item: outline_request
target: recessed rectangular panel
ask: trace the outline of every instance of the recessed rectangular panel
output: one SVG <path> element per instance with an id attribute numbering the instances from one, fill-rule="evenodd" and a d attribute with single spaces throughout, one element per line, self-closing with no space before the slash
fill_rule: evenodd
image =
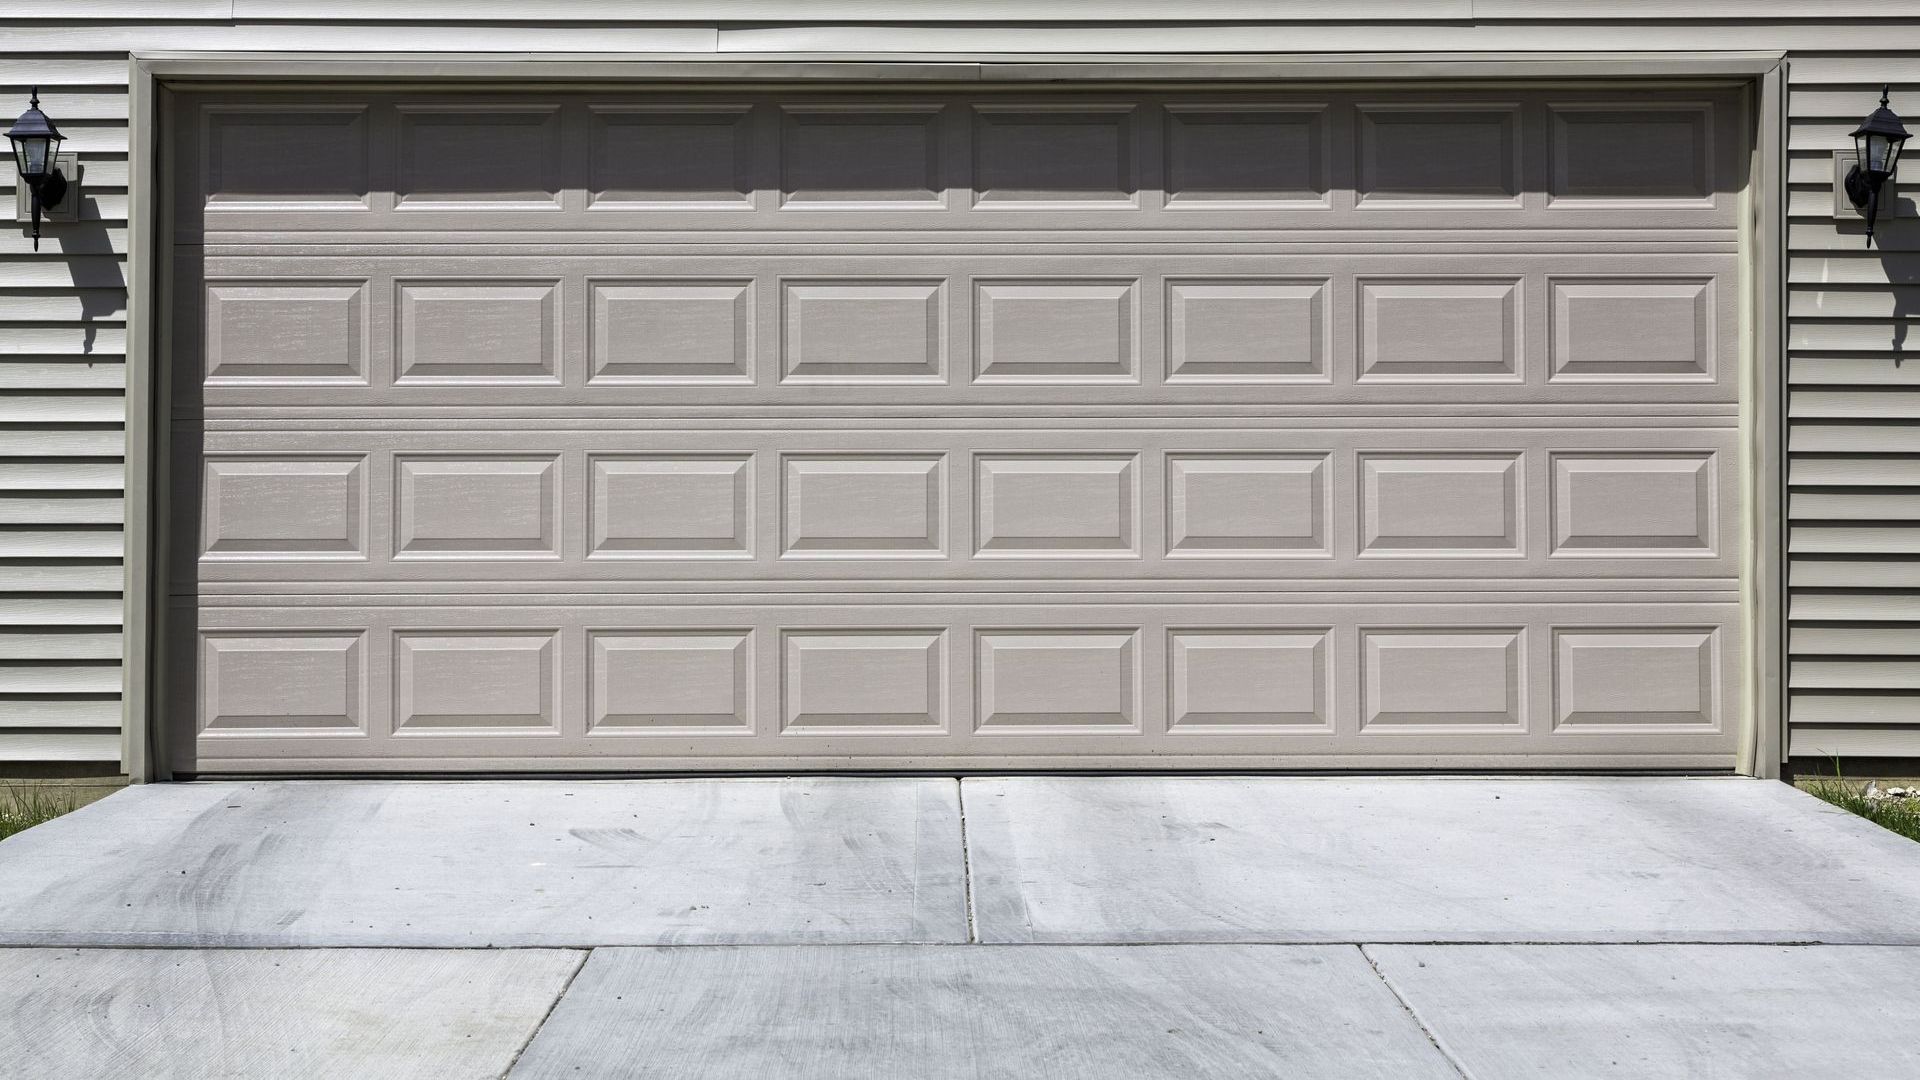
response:
<path id="1" fill-rule="evenodd" d="M 912 281 L 856 280 L 784 281 L 783 289 L 782 381 L 852 384 L 897 383 L 938 383 L 944 381 L 946 346 L 946 296 L 944 279 Z"/>
<path id="2" fill-rule="evenodd" d="M 1134 281 L 978 281 L 975 285 L 976 382 L 1137 382 L 1137 334 Z"/>
<path id="3" fill-rule="evenodd" d="M 1525 726 L 1525 673 L 1522 630 L 1514 628 L 1362 630 L 1362 731 L 1402 729 L 1523 730 Z"/>
<path id="4" fill-rule="evenodd" d="M 1581 731 L 1666 729 L 1719 730 L 1720 720 L 1716 687 L 1719 669 L 1715 631 L 1710 628 L 1590 628 L 1556 630 L 1554 666 L 1555 729 Z"/>
<path id="5" fill-rule="evenodd" d="M 1327 280 L 1168 280 L 1167 285 L 1168 364 L 1167 381 L 1223 383 L 1330 382 L 1327 355 Z"/>
<path id="6" fill-rule="evenodd" d="M 751 631 L 725 630 L 611 630 L 589 632 L 588 732 L 595 735 L 670 735 L 751 734 L 754 726 Z"/>
<path id="7" fill-rule="evenodd" d="M 559 282 L 547 281 L 488 281 L 396 282 L 397 302 L 395 361 L 398 384 L 560 384 Z"/>
<path id="8" fill-rule="evenodd" d="M 1481 556 L 1521 554 L 1524 522 L 1521 457 L 1513 453 L 1463 454 L 1368 454 L 1359 456 L 1361 474 L 1360 513 L 1361 555 Z"/>
<path id="9" fill-rule="evenodd" d="M 559 662 L 558 631 L 481 630 L 452 632 L 408 630 L 396 632 L 393 640 L 394 734 L 402 736 L 451 732 L 462 734 L 541 734 L 558 732 L 557 694 Z"/>
<path id="10" fill-rule="evenodd" d="M 366 458 L 362 455 L 318 456 L 241 456 L 224 454 L 205 458 L 202 491 L 201 557 L 215 559 L 364 559 L 366 555 Z"/>
<path id="11" fill-rule="evenodd" d="M 206 283 L 204 366 L 206 385 L 366 385 L 369 329 L 364 281 L 321 282 L 211 281 Z"/>
<path id="12" fill-rule="evenodd" d="M 976 557 L 1035 558 L 1138 557 L 1138 488 L 1135 454 L 980 454 L 975 457 Z"/>
<path id="13" fill-rule="evenodd" d="M 940 558 L 945 556 L 945 458 L 941 454 L 792 454 L 783 460 L 783 556 L 793 558 Z"/>
<path id="14" fill-rule="evenodd" d="M 753 383 L 753 283 L 749 280 L 699 280 L 695 281 L 592 281 L 590 385 L 745 385 Z"/>
<path id="15" fill-rule="evenodd" d="M 593 105 L 588 110 L 589 142 L 588 193 L 591 207 L 611 209 L 751 209 L 753 188 L 750 107 L 742 104 L 638 106 Z"/>
<path id="16" fill-rule="evenodd" d="M 1363 105 L 1359 109 L 1357 194 L 1361 206 L 1398 203 L 1486 204 L 1517 203 L 1521 189 L 1519 171 L 1519 110 L 1516 105 Z"/>
<path id="17" fill-rule="evenodd" d="M 560 529 L 557 496 L 559 463 L 555 456 L 476 456 L 472 457 L 396 455 L 396 558 L 557 558 Z"/>
<path id="18" fill-rule="evenodd" d="M 1331 462 L 1326 454 L 1212 453 L 1167 453 L 1167 555 L 1172 558 L 1331 557 Z"/>
<path id="19" fill-rule="evenodd" d="M 874 631 L 788 631 L 784 638 L 782 681 L 785 702 L 781 731 L 786 734 L 940 734 L 946 729 L 945 710 L 944 632 L 939 630 L 882 630 Z"/>
<path id="20" fill-rule="evenodd" d="M 1304 631 L 1260 630 L 1169 630 L 1169 731 L 1176 733 L 1212 733 L 1245 734 L 1310 732 L 1323 733 L 1332 731 L 1330 630 Z"/>
<path id="21" fill-rule="evenodd" d="M 1166 107 L 1167 205 L 1171 208 L 1231 208 L 1273 205 L 1289 207 L 1325 205 L 1329 186 L 1323 106 L 1287 108 L 1233 105 L 1179 104 Z"/>
<path id="22" fill-rule="evenodd" d="M 1521 382 L 1521 328 L 1518 280 L 1378 279 L 1359 279 L 1359 378 L 1364 381 L 1397 382 Z"/>
<path id="23" fill-rule="evenodd" d="M 1550 104 L 1552 154 L 1550 190 L 1553 202 L 1694 203 L 1710 202 L 1714 189 L 1711 104 L 1652 105 L 1634 104 Z"/>
<path id="24" fill-rule="evenodd" d="M 279 206 L 302 209 L 365 210 L 370 189 L 367 107 L 359 104 L 319 105 L 287 103 L 268 108 L 210 106 L 203 111 L 204 189 L 208 209 L 267 209 Z"/>
<path id="25" fill-rule="evenodd" d="M 395 188 L 397 208 L 457 209 L 468 208 L 558 209 L 560 204 L 562 129 L 560 108 L 552 105 L 402 105 L 398 107 L 399 125 Z"/>
<path id="26" fill-rule="evenodd" d="M 1132 107 L 1106 109 L 981 107 L 975 110 L 974 147 L 976 203 L 991 207 L 1057 207 L 1067 204 L 1131 207 L 1136 193 Z"/>
<path id="27" fill-rule="evenodd" d="M 1715 377 L 1716 342 L 1712 277 L 1634 277 L 1550 278 L 1551 380 L 1557 382 L 1711 382 Z"/>
<path id="28" fill-rule="evenodd" d="M 1712 556 L 1716 548 L 1715 456 L 1712 452 L 1560 453 L 1552 457 L 1553 554 L 1575 556 Z"/>
<path id="29" fill-rule="evenodd" d="M 784 204 L 824 208 L 898 207 L 942 208 L 945 184 L 941 172 L 938 105 L 869 106 L 789 106 L 783 109 L 782 156 L 782 196 Z"/>
<path id="30" fill-rule="evenodd" d="M 1068 734 L 1139 730 L 1139 677 L 1135 630 L 984 630 L 977 634 L 976 680 L 977 730 L 985 734 L 1014 733 Z"/>
<path id="31" fill-rule="evenodd" d="M 589 558 L 750 558 L 753 538 L 753 474 L 751 454 L 590 455 Z"/>
<path id="32" fill-rule="evenodd" d="M 365 734 L 367 694 L 363 634 L 355 631 L 239 631 L 202 633 L 198 729 L 203 734 L 354 735 Z"/>

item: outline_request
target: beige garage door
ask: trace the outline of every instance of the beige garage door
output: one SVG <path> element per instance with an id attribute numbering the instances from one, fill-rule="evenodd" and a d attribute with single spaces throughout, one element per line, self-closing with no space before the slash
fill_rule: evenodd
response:
<path id="1" fill-rule="evenodd" d="M 1394 86 L 1307 89 L 851 91 L 309 92 L 178 96 L 172 106 L 171 538 L 166 731 L 183 772 L 1042 767 L 1730 766 L 1738 729 L 1739 229 L 1746 123 L 1738 91 L 1718 88 Z"/>

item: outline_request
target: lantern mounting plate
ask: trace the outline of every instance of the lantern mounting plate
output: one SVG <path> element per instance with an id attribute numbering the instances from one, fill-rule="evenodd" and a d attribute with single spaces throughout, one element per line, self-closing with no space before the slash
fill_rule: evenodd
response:
<path id="1" fill-rule="evenodd" d="M 81 182 L 83 168 L 76 153 L 61 152 L 54 156 L 57 169 L 67 183 L 60 202 L 53 207 L 41 207 L 41 221 L 48 223 L 71 223 L 79 221 L 79 209 L 83 194 Z M 16 187 L 16 223 L 29 228 L 33 195 L 26 184 L 20 182 Z"/>
<path id="2" fill-rule="evenodd" d="M 1846 178 L 1858 160 L 1854 150 L 1841 150 L 1833 152 L 1833 218 L 1837 221 L 1863 221 L 1865 216 L 1864 208 L 1855 206 L 1846 189 Z M 1878 219 L 1909 218 L 1920 216 L 1913 198 L 1899 195 L 1897 177 L 1888 177 L 1881 190 Z"/>

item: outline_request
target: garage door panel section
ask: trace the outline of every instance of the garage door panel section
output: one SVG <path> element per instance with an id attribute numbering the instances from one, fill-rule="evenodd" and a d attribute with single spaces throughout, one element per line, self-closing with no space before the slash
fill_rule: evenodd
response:
<path id="1" fill-rule="evenodd" d="M 914 246 L 912 253 L 823 254 L 800 237 L 762 236 L 753 255 L 636 245 L 616 256 L 593 244 L 460 256 L 423 241 L 409 254 L 243 253 L 227 245 L 177 260 L 182 293 L 174 318 L 181 345 L 204 357 L 203 376 L 174 400 L 188 419 L 207 406 L 283 407 L 293 386 L 303 407 L 459 406 L 494 412 L 624 406 L 813 411 L 821 406 L 1098 404 L 1143 409 L 1207 405 L 1280 410 L 1359 405 L 1532 405 L 1576 413 L 1607 407 L 1635 414 L 1693 406 L 1732 413 L 1738 367 L 1738 256 L 1703 245 L 1635 254 L 1569 242 L 1549 255 L 1504 242 L 1492 254 L 1463 258 L 1458 243 L 1407 243 L 1352 253 L 1219 243 L 1203 255 L 1190 244 L 1147 244 L 1124 232 L 1093 253 L 1013 255 L 983 244 Z M 503 401 L 496 388 L 525 387 Z"/>
<path id="2" fill-rule="evenodd" d="M 206 91 L 175 96 L 166 728 L 179 772 L 1171 767 L 1730 767 L 1738 733 L 1742 101 L 1725 86 L 1382 85 L 1329 87 L 720 89 Z"/>
<path id="3" fill-rule="evenodd" d="M 950 421 L 797 430 L 786 421 L 699 426 L 615 419 L 569 429 L 397 430 L 391 425 L 287 431 L 248 420 L 177 432 L 176 462 L 201 470 L 174 488 L 175 542 L 192 580 L 176 590 L 218 593 L 232 583 L 486 581 L 498 586 L 568 581 L 629 584 L 761 581 L 793 588 L 817 578 L 917 582 L 1120 578 L 1146 584 L 1204 579 L 1282 588 L 1292 582 L 1426 579 L 1567 582 L 1605 578 L 1727 583 L 1737 573 L 1737 431 L 1729 417 L 1710 428 L 1693 419 L 1569 431 L 1484 417 L 1444 429 L 1408 422 L 1357 432 L 1348 421 L 1236 420 L 1216 426 L 1167 423 L 1067 428 L 1033 422 L 957 427 Z"/>
<path id="4" fill-rule="evenodd" d="M 1709 229 L 1733 226 L 1746 163 L 1739 93 L 1705 87 L 1694 93 L 1546 88 L 1289 92 L 1201 89 L 1168 93 L 1011 87 L 882 95 L 831 92 L 463 95 L 376 91 L 317 106 L 311 93 L 231 99 L 180 95 L 181 160 L 196 163 L 174 202 L 183 240 L 250 231 L 593 230 L 638 228 L 698 231 L 839 229 L 853 211 L 861 228 L 948 230 L 1113 227 L 1220 228 L 1219 215 L 1257 211 L 1266 227 L 1340 229 L 1345 210 L 1391 215 L 1396 227 L 1531 225 Z"/>
<path id="5" fill-rule="evenodd" d="M 239 768 L 488 769 L 549 768 L 571 760 L 618 768 L 660 768 L 691 761 L 752 769 L 857 756 L 903 765 L 915 759 L 1123 763 L 1142 753 L 1206 761 L 1275 754 L 1300 760 L 1409 762 L 1432 754 L 1485 762 L 1516 755 L 1563 763 L 1598 753 L 1655 766 L 1698 766 L 1723 752 L 1736 688 L 1724 654 L 1737 649 L 1738 622 L 1725 602 L 1515 601 L 1451 594 L 1411 604 L 1321 594 L 1279 603 L 1248 597 L 1152 604 L 996 603 L 795 604 L 764 596 L 629 603 L 586 595 L 477 607 L 373 597 L 335 597 L 294 608 L 217 604 L 174 609 L 175 631 L 203 643 L 191 683 L 175 689 L 181 708 L 199 701 L 194 741 Z"/>

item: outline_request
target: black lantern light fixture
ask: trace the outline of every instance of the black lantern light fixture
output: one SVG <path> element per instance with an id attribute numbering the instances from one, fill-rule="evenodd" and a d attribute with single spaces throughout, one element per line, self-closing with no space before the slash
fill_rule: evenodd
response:
<path id="1" fill-rule="evenodd" d="M 1862 210 L 1865 219 L 1867 242 L 1871 246 L 1875 219 L 1879 209 L 1882 188 L 1894 175 L 1903 145 L 1909 135 L 1898 116 L 1889 107 L 1889 88 L 1884 86 L 1880 104 L 1852 133 L 1856 149 L 1856 162 L 1845 177 L 1845 192 L 1854 206 Z"/>
<path id="2" fill-rule="evenodd" d="M 64 138 L 45 114 L 40 110 L 36 87 L 32 92 L 29 109 L 19 117 L 7 134 L 11 142 L 20 181 L 28 187 L 32 195 L 32 232 L 36 252 L 40 236 L 40 224 L 44 211 L 59 205 L 66 193 L 67 181 L 59 169 L 58 150 Z"/>

